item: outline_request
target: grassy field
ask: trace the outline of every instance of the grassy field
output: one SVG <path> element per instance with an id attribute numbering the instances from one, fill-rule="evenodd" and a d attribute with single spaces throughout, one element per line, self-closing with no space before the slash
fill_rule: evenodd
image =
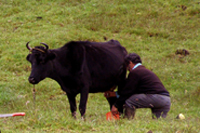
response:
<path id="1" fill-rule="evenodd" d="M 154 133 L 200 133 L 200 59 L 200 2 L 197 0 L 189 1 L 191 0 L 159 0 L 155 1 L 147 0 L 84 0 L 23 0 L 0 0 L 0 100 L 0 114 L 19 112 L 26 112 L 26 116 L 22 117 L 18 117 L 0 118 L 0 129 L 2 133 L 17 132 L 30 133 L 35 132 L 39 133 L 46 132 L 65 132 L 74 133 L 91 132 L 106 133 L 110 132 L 123 133 L 146 133 L 151 130 Z M 126 48 L 128 52 L 137 52 L 142 58 L 143 64 L 158 75 L 171 94 L 172 106 L 167 118 L 156 120 L 151 119 L 151 113 L 149 109 L 141 109 L 137 110 L 135 119 L 131 121 L 126 120 L 112 121 L 106 121 L 106 114 L 109 110 L 109 106 L 102 93 L 90 94 L 88 100 L 86 116 L 86 121 L 82 121 L 79 114 L 77 120 L 74 120 L 71 115 L 67 98 L 57 83 L 50 79 L 46 79 L 35 86 L 36 90 L 36 100 L 34 104 L 32 90 L 33 86 L 27 82 L 31 70 L 30 65 L 26 60 L 26 55 L 30 52 L 26 49 L 25 45 L 29 40 L 32 47 L 37 45 L 41 42 L 47 43 L 52 49 L 60 47 L 67 42 L 75 40 L 104 41 L 104 38 L 118 40 Z M 186 49 L 191 53 L 188 56 L 176 55 L 175 52 L 180 49 Z M 184 113 L 186 120 L 175 119 L 179 113 Z M 79 102 L 79 94 L 77 97 L 77 105 Z"/>

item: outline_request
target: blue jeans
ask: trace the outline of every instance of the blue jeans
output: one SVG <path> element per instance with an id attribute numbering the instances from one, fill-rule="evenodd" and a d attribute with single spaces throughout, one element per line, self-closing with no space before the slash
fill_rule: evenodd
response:
<path id="1" fill-rule="evenodd" d="M 158 118 L 162 117 L 165 118 L 170 109 L 171 103 L 170 97 L 168 96 L 157 94 L 135 94 L 133 95 L 126 100 L 125 102 L 128 107 L 136 109 L 137 108 L 151 108 L 152 114 L 153 114 L 153 118 Z"/>

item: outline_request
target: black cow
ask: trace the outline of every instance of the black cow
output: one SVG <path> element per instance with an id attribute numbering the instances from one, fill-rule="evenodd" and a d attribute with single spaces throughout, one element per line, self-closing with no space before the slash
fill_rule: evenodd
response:
<path id="1" fill-rule="evenodd" d="M 100 42 L 78 41 L 72 41 L 66 44 L 62 47 L 57 49 L 48 49 L 48 45 L 44 43 L 40 43 L 46 47 L 41 46 L 37 46 L 34 48 L 29 47 L 29 42 L 25 45 L 31 53 L 27 56 L 27 60 L 31 63 L 32 67 L 31 73 L 29 77 L 29 82 L 32 84 L 36 84 L 47 77 L 56 80 L 59 84 L 61 86 L 62 90 L 66 92 L 70 105 L 72 116 L 76 117 L 76 112 L 77 108 L 75 99 L 76 95 L 80 93 L 80 101 L 79 110 L 83 118 L 86 110 L 86 104 L 88 97 L 88 93 L 92 93 L 103 92 L 107 91 L 116 86 L 118 86 L 118 90 L 120 90 L 120 86 L 122 86 L 124 82 L 126 75 L 126 67 L 124 63 L 124 57 L 128 54 L 125 48 L 121 46 L 119 42 L 115 40 L 111 40 L 107 42 Z"/>

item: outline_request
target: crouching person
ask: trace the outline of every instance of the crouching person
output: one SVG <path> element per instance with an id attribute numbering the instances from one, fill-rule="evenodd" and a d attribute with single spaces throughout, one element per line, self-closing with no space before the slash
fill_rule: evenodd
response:
<path id="1" fill-rule="evenodd" d="M 151 71 L 147 69 L 141 64 L 142 62 L 140 56 L 134 53 L 130 53 L 132 54 L 127 55 L 125 61 L 126 59 L 127 68 L 130 72 L 127 79 L 126 83 L 124 87 L 119 93 L 119 97 L 114 104 L 111 109 L 112 114 L 118 113 L 119 108 L 123 106 L 124 104 L 124 116 L 129 119 L 133 119 L 135 115 L 136 109 L 141 108 L 150 108 L 152 112 L 153 118 L 161 118 L 159 117 L 165 118 L 170 109 L 171 104 L 169 92 L 167 91 L 162 83 L 158 77 Z"/>

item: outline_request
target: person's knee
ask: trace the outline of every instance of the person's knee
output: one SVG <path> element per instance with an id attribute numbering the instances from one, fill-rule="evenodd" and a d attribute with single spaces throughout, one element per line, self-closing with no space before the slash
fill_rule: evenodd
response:
<path id="1" fill-rule="evenodd" d="M 129 108 L 136 109 L 136 107 L 130 103 L 126 102 L 125 102 L 124 106 L 125 108 Z"/>
<path id="2" fill-rule="evenodd" d="M 132 104 L 131 100 L 127 99 L 125 102 L 125 107 L 129 107 L 130 108 L 134 107 Z"/>

